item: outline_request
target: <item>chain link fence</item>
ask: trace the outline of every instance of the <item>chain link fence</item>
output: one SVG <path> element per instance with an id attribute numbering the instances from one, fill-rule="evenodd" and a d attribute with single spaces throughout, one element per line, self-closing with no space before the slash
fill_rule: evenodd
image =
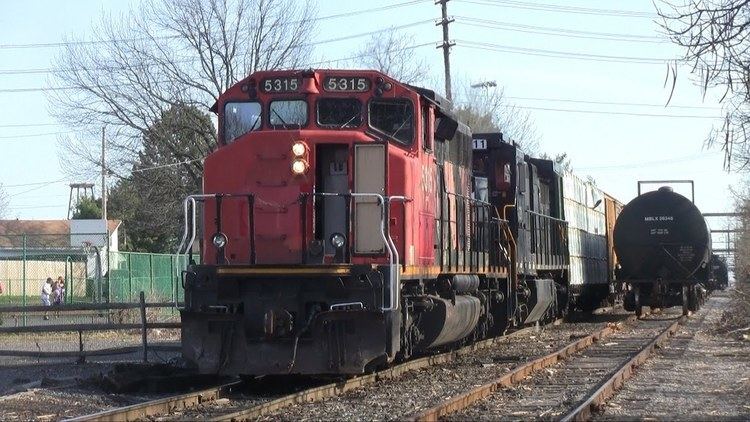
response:
<path id="1" fill-rule="evenodd" d="M 65 356 L 98 356 L 102 359 L 131 359 L 130 355 L 122 355 L 122 348 L 138 348 L 142 341 L 144 329 L 132 329 L 145 323 L 149 323 L 148 336 L 157 344 L 180 345 L 179 314 L 172 304 L 183 302 L 183 290 L 179 282 L 180 273 L 186 266 L 187 259 L 173 254 L 158 254 L 112 251 L 108 250 L 109 238 L 107 234 L 65 234 L 36 234 L 0 235 L 0 359 L 0 366 L 29 364 L 33 362 L 54 362 Z M 60 277 L 64 282 L 59 301 L 55 302 L 55 283 Z M 49 299 L 43 297 L 43 289 L 48 278 L 54 282 L 44 293 Z M 110 357 L 111 348 L 120 348 L 120 355 Z M 140 292 L 145 294 L 142 302 Z"/>
<path id="2" fill-rule="evenodd" d="M 144 291 L 149 302 L 181 301 L 183 292 L 178 280 L 181 272 L 186 267 L 186 259 L 173 254 L 160 254 L 107 251 L 107 247 L 97 247 L 90 244 L 71 245 L 69 234 L 55 235 L 0 235 L 0 281 L 3 290 L 0 296 L 0 305 L 37 305 L 41 303 L 41 293 L 46 279 L 50 277 L 54 281 L 61 277 L 65 282 L 63 303 L 100 303 L 137 301 L 139 292 Z M 106 233 L 100 244 L 107 244 Z"/>
<path id="3" fill-rule="evenodd" d="M 131 303 L 139 301 L 139 292 L 144 291 L 148 303 L 178 303 L 183 301 L 183 290 L 179 282 L 180 273 L 186 266 L 187 259 L 173 254 L 161 254 L 109 251 L 106 246 L 109 240 L 107 234 L 76 235 L 75 239 L 69 234 L 23 234 L 19 235 L 0 235 L 0 306 L 33 306 L 52 304 L 47 312 L 26 312 L 0 313 L 0 325 L 22 326 L 55 324 L 59 317 L 55 311 L 55 282 L 60 278 L 64 283 L 59 305 L 84 304 Z M 110 311 L 69 314 L 59 323 L 72 324 L 132 321 L 135 317 L 130 310 L 124 311 Z M 163 308 L 148 317 L 153 321 L 174 320 L 179 315 L 174 308 Z M 53 279 L 53 286 L 47 288 L 48 303 L 43 297 L 43 289 L 48 278 Z"/>

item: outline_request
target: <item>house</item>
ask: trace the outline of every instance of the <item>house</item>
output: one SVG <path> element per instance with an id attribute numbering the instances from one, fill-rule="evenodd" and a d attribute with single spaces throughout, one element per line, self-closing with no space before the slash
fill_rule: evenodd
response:
<path id="1" fill-rule="evenodd" d="M 105 228 L 104 220 L 0 220 L 0 258 L 23 248 L 25 243 L 27 253 L 40 252 L 49 253 L 55 250 L 66 251 L 73 249 L 83 250 L 87 247 L 105 248 L 111 252 L 117 252 L 119 248 L 119 229 L 122 223 L 120 220 L 108 220 Z"/>
<path id="2" fill-rule="evenodd" d="M 104 220 L 0 220 L 0 280 L 4 282 L 8 295 L 23 296 L 38 296 L 39 285 L 48 277 L 62 276 L 67 279 L 71 295 L 80 296 L 89 296 L 93 294 L 91 280 L 101 280 L 101 276 L 107 273 L 109 265 L 109 252 L 118 252 L 120 220 L 109 220 L 105 224 Z"/>

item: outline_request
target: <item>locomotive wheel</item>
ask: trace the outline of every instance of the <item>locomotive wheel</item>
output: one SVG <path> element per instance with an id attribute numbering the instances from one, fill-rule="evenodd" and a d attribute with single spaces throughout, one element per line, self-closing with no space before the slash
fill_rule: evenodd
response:
<path id="1" fill-rule="evenodd" d="M 689 315 L 691 305 L 690 303 L 693 295 L 691 295 L 689 291 L 689 287 L 687 285 L 683 285 L 682 288 L 682 312 L 683 316 L 685 316 Z"/>

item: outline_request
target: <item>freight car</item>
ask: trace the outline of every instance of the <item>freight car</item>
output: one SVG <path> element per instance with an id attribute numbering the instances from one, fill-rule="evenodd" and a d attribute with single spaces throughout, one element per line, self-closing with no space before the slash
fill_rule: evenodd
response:
<path id="1" fill-rule="evenodd" d="M 509 222 L 515 239 L 529 244 L 530 253 L 547 243 L 542 234 L 535 235 L 538 225 L 533 217 L 539 214 L 567 222 L 559 226 L 566 231 L 564 245 L 550 245 L 554 249 L 562 248 L 567 257 L 565 267 L 557 267 L 557 273 L 547 273 L 549 277 L 557 280 L 559 306 L 561 314 L 572 308 L 590 312 L 601 304 L 611 301 L 618 291 L 614 276 L 617 260 L 613 247 L 613 233 L 615 221 L 623 205 L 613 197 L 600 190 L 592 181 L 580 178 L 571 171 L 550 160 L 529 157 L 524 155 L 517 174 L 528 174 L 530 192 L 507 190 L 510 185 L 510 178 L 494 180 L 486 200 L 499 210 L 503 210 L 503 218 Z M 513 156 L 524 154 L 517 146 L 503 139 L 502 134 L 478 133 L 474 135 L 474 148 L 475 166 L 475 176 L 479 177 L 488 172 L 481 169 L 494 169 L 494 173 L 501 175 L 513 168 L 510 164 Z M 519 270 L 523 274 L 545 273 L 543 264 L 521 259 L 523 264 Z M 523 258 L 526 251 L 519 245 L 519 256 Z M 528 220 L 519 219 L 528 210 Z M 529 227 L 528 234 L 523 231 L 523 227 Z"/>
<path id="2" fill-rule="evenodd" d="M 629 311 L 635 311 L 640 317 L 643 306 L 662 308 L 682 305 L 684 314 L 697 310 L 702 302 L 710 271 L 711 239 L 706 222 L 701 213 L 691 200 L 675 192 L 668 186 L 662 186 L 658 190 L 640 194 L 623 208 L 614 228 L 614 245 L 621 267 L 618 277 L 629 285 L 629 290 L 625 297 L 624 306 Z"/>
<path id="3" fill-rule="evenodd" d="M 564 176 L 552 161 L 532 158 L 498 134 L 472 138 L 471 130 L 452 116 L 450 103 L 432 91 L 403 84 L 377 71 L 312 70 L 256 72 L 225 91 L 211 110 L 218 114 L 220 147 L 206 158 L 204 166 L 204 193 L 185 200 L 185 230 L 180 252 L 190 254 L 188 269 L 182 275 L 186 306 L 181 310 L 183 357 L 202 372 L 229 374 L 357 374 L 433 349 L 446 348 L 503 333 L 508 328 L 551 321 L 569 308 L 569 274 L 568 229 L 562 195 Z M 199 231 L 203 231 L 201 262 L 193 260 L 192 248 Z"/>
<path id="4" fill-rule="evenodd" d="M 711 258 L 711 268 L 710 275 L 707 287 L 709 291 L 718 290 L 725 290 L 728 286 L 728 267 L 725 258 L 715 254 L 713 254 Z"/>

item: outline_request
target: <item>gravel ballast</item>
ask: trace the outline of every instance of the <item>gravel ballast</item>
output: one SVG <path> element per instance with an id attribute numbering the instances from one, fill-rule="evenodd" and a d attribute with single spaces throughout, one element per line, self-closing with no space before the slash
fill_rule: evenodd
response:
<path id="1" fill-rule="evenodd" d="M 651 359 L 637 369 L 636 374 L 603 408 L 604 412 L 595 418 L 599 420 L 641 420 L 646 419 L 669 420 L 750 420 L 750 344 L 716 333 L 723 310 L 728 307 L 730 299 L 726 292 L 716 292 L 701 313 L 681 327 L 672 340 Z"/>
<path id="2" fill-rule="evenodd" d="M 520 363 L 545 355 L 590 333 L 605 326 L 608 321 L 624 321 L 628 316 L 621 313 L 616 315 L 602 315 L 589 322 L 570 323 L 548 327 L 537 333 L 529 333 L 508 339 L 490 348 L 477 351 L 470 355 L 460 357 L 453 362 L 407 373 L 396 379 L 381 381 L 369 386 L 349 392 L 343 395 L 318 402 L 294 406 L 267 416 L 264 420 L 398 420 L 435 405 L 444 399 L 454 396 L 506 373 Z"/>

